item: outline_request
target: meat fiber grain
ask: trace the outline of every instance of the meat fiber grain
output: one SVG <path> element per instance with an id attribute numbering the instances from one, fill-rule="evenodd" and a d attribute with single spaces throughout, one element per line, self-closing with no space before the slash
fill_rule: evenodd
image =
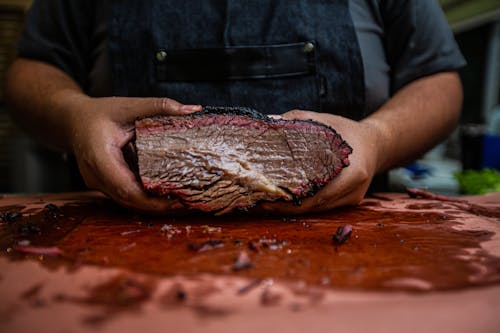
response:
<path id="1" fill-rule="evenodd" d="M 335 130 L 323 124 L 309 120 L 294 120 L 272 119 L 250 108 L 234 108 L 206 107 L 201 112 L 179 116 L 155 116 L 136 120 L 136 146 L 140 178 L 145 190 L 153 195 L 176 197 L 187 207 L 220 215 L 238 209 L 249 209 L 261 200 L 270 201 L 280 200 L 298 202 L 303 198 L 314 195 L 340 173 L 349 163 L 348 157 L 352 149 Z"/>

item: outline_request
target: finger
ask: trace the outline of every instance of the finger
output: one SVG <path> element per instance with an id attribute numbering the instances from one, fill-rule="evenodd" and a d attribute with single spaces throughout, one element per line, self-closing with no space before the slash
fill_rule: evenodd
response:
<path id="1" fill-rule="evenodd" d="M 355 184 L 349 184 L 347 180 L 345 181 L 343 180 L 348 178 L 346 177 L 343 179 L 339 179 L 340 181 L 337 187 L 327 190 L 324 197 L 329 199 L 319 204 L 318 202 L 319 209 L 323 210 L 327 210 L 347 205 L 356 205 L 360 203 L 364 198 L 369 187 L 370 181 L 365 181 L 359 182 Z M 329 191 L 332 191 L 335 190 L 335 193 L 329 193 Z"/>
<path id="2" fill-rule="evenodd" d="M 325 211 L 332 210 L 339 207 L 356 205 L 361 201 L 357 199 L 359 196 L 358 191 L 354 190 L 346 194 L 335 200 L 329 201 L 328 204 L 322 207 L 322 211 Z"/>
<path id="3" fill-rule="evenodd" d="M 261 209 L 269 213 L 275 214 L 292 215 L 297 215 L 306 213 L 310 211 L 310 207 L 309 207 L 304 204 L 298 206 L 294 204 L 287 202 L 262 202 L 259 206 Z"/>
<path id="4" fill-rule="evenodd" d="M 159 114 L 170 115 L 178 115 L 187 114 L 202 110 L 202 105 L 184 105 L 172 99 L 166 98 L 116 98 L 117 106 L 114 107 L 112 113 L 112 119 L 121 123 L 132 122 L 137 118 Z"/>
<path id="5" fill-rule="evenodd" d="M 135 176 L 128 167 L 119 148 L 114 147 L 106 154 L 99 154 L 100 157 L 96 160 L 96 171 L 95 175 L 100 190 L 122 205 L 132 209 L 150 213 L 165 213 L 173 209 L 179 208 L 179 205 L 173 206 L 174 201 L 163 198 L 157 198 L 149 197 L 138 183 Z"/>
<path id="6" fill-rule="evenodd" d="M 268 117 L 278 120 L 281 119 L 283 119 L 283 116 L 281 115 L 270 114 L 272 115 L 268 115 Z"/>
<path id="7" fill-rule="evenodd" d="M 303 214 L 309 212 L 323 212 L 343 205 L 344 204 L 353 204 L 356 200 L 355 196 L 361 189 L 357 186 L 350 185 L 351 180 L 346 176 L 342 175 L 337 178 L 333 179 L 329 184 L 312 197 L 303 200 L 300 206 L 297 206 L 289 202 L 265 202 L 261 204 L 262 209 L 269 212 L 283 214 Z"/>
<path id="8" fill-rule="evenodd" d="M 353 179 L 352 175 L 346 174 L 336 178 L 313 198 L 310 199 L 314 201 L 313 206 L 320 210 L 326 210 L 337 207 L 343 204 L 354 204 L 361 201 L 369 185 L 369 181 L 362 181 L 358 179 Z"/>
<path id="9" fill-rule="evenodd" d="M 291 110 L 287 112 L 282 115 L 283 118 L 289 120 L 308 120 L 313 119 L 318 116 L 318 113 L 313 112 L 309 111 L 301 110 L 294 109 L 296 110 Z"/>

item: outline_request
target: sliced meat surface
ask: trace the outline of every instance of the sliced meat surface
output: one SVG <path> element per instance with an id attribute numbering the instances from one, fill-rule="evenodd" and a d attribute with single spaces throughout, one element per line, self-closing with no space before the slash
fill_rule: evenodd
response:
<path id="1" fill-rule="evenodd" d="M 188 207 L 222 215 L 237 208 L 248 209 L 261 200 L 273 201 L 277 200 L 294 201 L 313 195 L 340 173 L 343 168 L 349 165 L 348 156 L 353 150 L 332 128 L 314 121 L 273 119 L 248 108 L 205 107 L 203 111 L 189 115 L 175 116 L 155 116 L 136 120 L 136 148 L 138 156 L 139 172 L 145 191 L 156 195 L 177 197 Z"/>

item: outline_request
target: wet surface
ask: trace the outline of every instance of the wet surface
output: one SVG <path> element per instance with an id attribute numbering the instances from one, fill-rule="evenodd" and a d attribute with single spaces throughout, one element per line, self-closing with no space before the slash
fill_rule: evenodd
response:
<path id="1" fill-rule="evenodd" d="M 481 243 L 490 240 L 494 233 L 485 229 L 459 230 L 465 215 L 484 216 L 500 222 L 500 211 L 496 209 L 469 209 L 439 202 L 420 202 L 417 198 L 400 211 L 382 209 L 380 204 L 390 199 L 373 199 L 356 208 L 343 209 L 327 214 L 293 218 L 265 218 L 252 216 L 161 218 L 144 217 L 122 210 L 107 200 L 100 198 L 83 198 L 79 200 L 53 203 L 38 199 L 23 205 L 0 205 L 0 216 L 11 216 L 0 222 L 0 249 L 3 255 L 13 260 L 36 260 L 50 268 L 64 266 L 76 271 L 83 265 L 125 268 L 132 271 L 157 276 L 194 276 L 203 273 L 249 277 L 258 281 L 271 278 L 286 281 L 299 281 L 312 285 L 358 290 L 389 291 L 397 290 L 418 291 L 452 290 L 500 283 L 500 258 L 490 254 L 481 247 Z M 149 283 L 141 284 L 120 278 L 92 291 L 88 299 L 71 300 L 89 304 L 96 302 L 116 308 L 142 302 L 150 294 Z M 340 243 L 332 239 L 339 229 L 349 225 L 353 227 L 350 236 Z M 269 293 L 262 297 L 262 304 L 271 305 L 279 301 L 279 297 Z M 32 298 L 39 291 L 35 288 L 27 293 Z M 106 304 L 107 295 L 116 304 Z"/>
<path id="2" fill-rule="evenodd" d="M 119 314 L 137 311 L 143 303 L 149 300 L 155 288 L 155 280 L 150 278 L 139 278 L 124 274 L 116 276 L 111 279 L 88 290 L 87 295 L 82 297 L 60 294 L 53 299 L 58 302 L 66 302 L 92 306 L 100 306 L 101 310 L 91 315 L 87 316 L 83 319 L 84 323 L 96 325 L 101 324 Z"/>

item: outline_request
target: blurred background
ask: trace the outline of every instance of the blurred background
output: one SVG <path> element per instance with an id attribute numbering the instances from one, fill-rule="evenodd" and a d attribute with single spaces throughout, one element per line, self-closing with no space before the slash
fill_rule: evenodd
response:
<path id="1" fill-rule="evenodd" d="M 439 0 L 442 6 L 468 64 L 461 72 L 465 96 L 462 116 L 459 127 L 447 140 L 421 159 L 404 168 L 391 171 L 390 176 L 391 190 L 400 191 L 407 187 L 421 187 L 437 193 L 456 195 L 463 193 L 483 193 L 486 187 L 488 191 L 500 191 L 500 105 L 500 0 Z M 74 162 L 66 155 L 50 151 L 31 141 L 12 123 L 7 114 L 3 93 L 4 76 L 6 69 L 15 56 L 15 42 L 22 29 L 23 21 L 31 1 L 25 0 L 0 0 L 0 193 L 34 193 L 63 191 L 72 186 L 68 166 L 74 167 Z M 45 156 L 42 160 L 36 156 Z"/>

